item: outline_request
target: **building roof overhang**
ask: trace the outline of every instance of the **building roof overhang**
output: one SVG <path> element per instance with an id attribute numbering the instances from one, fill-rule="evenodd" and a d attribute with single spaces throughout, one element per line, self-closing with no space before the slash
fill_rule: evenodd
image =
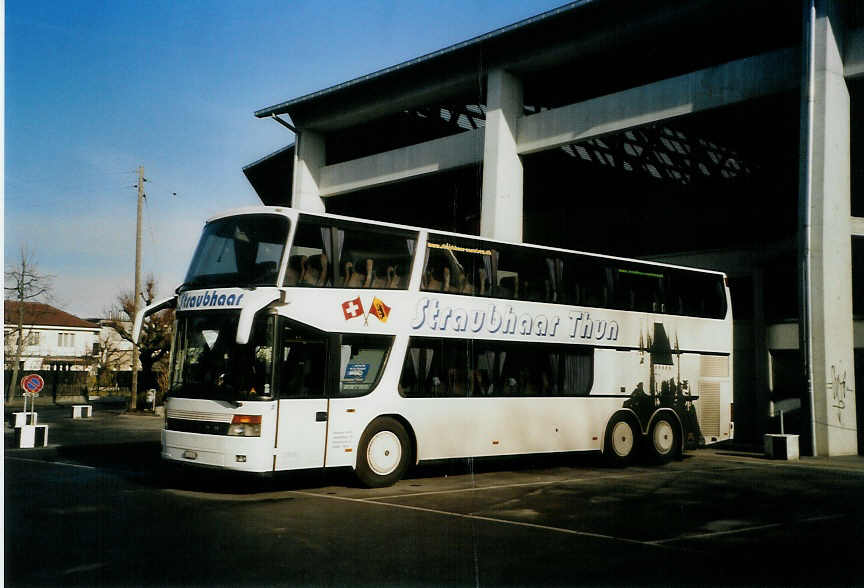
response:
<path id="1" fill-rule="evenodd" d="M 530 18 L 402 63 L 296 98 L 255 111 L 255 116 L 261 118 L 287 114 L 298 128 L 327 132 L 341 129 L 381 116 L 455 95 L 475 96 L 484 91 L 485 84 L 478 77 L 493 68 L 503 68 L 518 74 L 545 71 L 573 60 L 602 59 L 604 54 L 620 52 L 624 46 L 631 49 L 647 43 L 669 43 L 669 37 L 683 27 L 708 26 L 720 9 L 713 0 L 643 2 L 634 0 L 578 0 Z M 740 1 L 723 2 L 725 12 L 744 10 Z"/>

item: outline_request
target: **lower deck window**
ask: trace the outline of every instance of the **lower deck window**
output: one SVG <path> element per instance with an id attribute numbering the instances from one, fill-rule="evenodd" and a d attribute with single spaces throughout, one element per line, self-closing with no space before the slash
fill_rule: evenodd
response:
<path id="1" fill-rule="evenodd" d="M 346 334 L 341 336 L 340 355 L 340 370 L 339 397 L 346 397 L 360 396 L 369 393 L 376 385 L 384 367 L 393 338 L 388 336 Z"/>
<path id="2" fill-rule="evenodd" d="M 400 394 L 406 397 L 462 397 L 473 396 L 528 397 L 583 396 L 589 394 L 593 381 L 593 349 L 573 346 L 417 337 L 411 339 L 400 379 Z"/>

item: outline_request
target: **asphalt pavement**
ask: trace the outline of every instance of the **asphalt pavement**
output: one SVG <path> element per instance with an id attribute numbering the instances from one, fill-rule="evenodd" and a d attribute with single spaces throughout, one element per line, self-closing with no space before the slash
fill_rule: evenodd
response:
<path id="1" fill-rule="evenodd" d="M 72 420 L 69 407 L 40 407 L 39 422 L 49 424 L 49 447 L 36 449 L 12 448 L 12 430 L 5 427 L 5 579 L 8 586 L 86 585 L 91 586 L 365 586 L 736 585 L 862 585 L 860 555 L 864 537 L 864 457 L 803 458 L 798 462 L 768 461 L 757 452 L 727 447 L 690 451 L 684 459 L 661 467 L 637 465 L 622 469 L 608 468 L 593 454 L 454 461 L 420 466 L 393 487 L 372 490 L 359 487 L 350 472 L 314 470 L 262 478 L 192 470 L 164 470 L 159 460 L 160 417 L 98 406 L 92 419 Z"/>

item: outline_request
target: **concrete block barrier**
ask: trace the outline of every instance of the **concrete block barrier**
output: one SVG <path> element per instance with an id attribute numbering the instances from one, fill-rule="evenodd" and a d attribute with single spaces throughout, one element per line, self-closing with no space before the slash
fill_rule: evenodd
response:
<path id="1" fill-rule="evenodd" d="M 48 436 L 48 425 L 24 425 L 15 429 L 15 438 L 17 447 L 22 448 L 28 448 L 43 447 L 47 446 Z"/>
<path id="2" fill-rule="evenodd" d="M 10 425 L 14 428 L 19 428 L 25 425 L 36 425 L 38 420 L 36 412 L 22 412 L 12 412 L 10 420 Z"/>
<path id="3" fill-rule="evenodd" d="M 800 455 L 799 446 L 799 435 L 787 434 L 766 434 L 764 437 L 764 448 L 765 456 L 772 459 L 788 460 L 795 461 L 799 460 Z"/>
<path id="4" fill-rule="evenodd" d="M 92 417 L 92 405 L 86 404 L 77 404 L 72 406 L 72 414 L 71 416 L 73 419 L 90 418 Z"/>

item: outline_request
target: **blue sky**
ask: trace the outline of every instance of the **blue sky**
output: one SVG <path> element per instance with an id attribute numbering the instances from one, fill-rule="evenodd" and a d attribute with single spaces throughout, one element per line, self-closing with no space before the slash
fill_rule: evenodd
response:
<path id="1" fill-rule="evenodd" d="M 253 118 L 255 110 L 312 92 L 451 45 L 564 4 L 564 0 L 506 0 L 334 2 L 310 1 L 71 1 L 7 0 L 5 30 L 5 101 L 4 264 L 14 263 L 21 245 L 35 252 L 41 271 L 55 275 L 55 305 L 82 317 L 102 316 L 122 290 L 132 290 L 137 166 L 144 165 L 148 198 L 144 214 L 143 269 L 157 277 L 161 294 L 169 295 L 182 278 L 204 220 L 219 210 L 260 203 L 241 171 L 243 166 L 293 141 L 293 135 L 275 122 Z"/>

